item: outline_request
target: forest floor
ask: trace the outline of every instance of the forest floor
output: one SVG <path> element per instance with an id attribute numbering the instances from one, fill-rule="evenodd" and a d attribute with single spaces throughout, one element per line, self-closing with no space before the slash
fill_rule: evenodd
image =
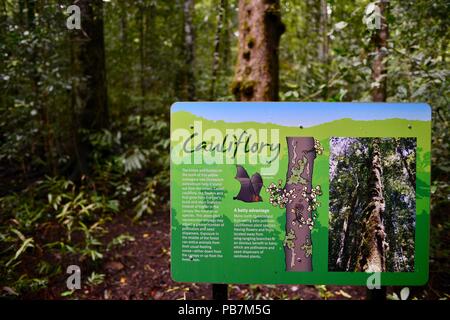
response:
<path id="1" fill-rule="evenodd" d="M 122 234 L 128 234 L 134 237 L 134 241 L 130 241 L 123 245 L 108 252 L 96 270 L 96 273 L 105 275 L 104 280 L 101 284 L 87 286 L 85 281 L 87 276 L 82 273 L 83 288 L 64 298 L 69 299 L 129 299 L 212 299 L 212 290 L 210 284 L 191 283 L 179 283 L 172 280 L 170 274 L 170 215 L 166 213 L 157 213 L 149 216 L 137 223 L 132 221 L 131 217 L 116 217 L 107 227 L 109 232 L 103 241 L 107 242 Z M 365 287 L 338 286 L 268 285 L 229 285 L 229 299 L 365 299 Z M 62 299 L 61 293 L 67 291 L 65 284 L 65 277 L 63 276 L 49 284 L 48 288 L 25 298 L 51 299 Z"/>

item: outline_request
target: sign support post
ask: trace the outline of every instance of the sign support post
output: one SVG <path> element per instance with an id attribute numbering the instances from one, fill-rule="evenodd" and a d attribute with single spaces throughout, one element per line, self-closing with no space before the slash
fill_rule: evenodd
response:
<path id="1" fill-rule="evenodd" d="M 228 300 L 228 285 L 226 284 L 212 284 L 212 290 L 213 300 L 224 301 Z"/>
<path id="2" fill-rule="evenodd" d="M 386 299 L 386 292 L 387 287 L 385 286 L 381 286 L 380 289 L 367 289 L 366 296 L 366 300 L 381 301 L 385 301 Z"/>

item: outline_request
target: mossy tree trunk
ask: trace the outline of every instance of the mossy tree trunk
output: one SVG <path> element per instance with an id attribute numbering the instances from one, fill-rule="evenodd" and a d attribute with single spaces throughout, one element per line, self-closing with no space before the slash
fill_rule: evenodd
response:
<path id="1" fill-rule="evenodd" d="M 218 8 L 217 25 L 216 32 L 214 40 L 214 46 L 213 61 L 211 81 L 210 94 L 210 100 L 212 101 L 215 99 L 216 85 L 220 63 L 221 40 L 223 32 L 224 23 L 226 18 L 225 14 L 226 8 L 228 5 L 227 0 L 220 0 Z"/>
<path id="2" fill-rule="evenodd" d="M 370 189 L 369 196 L 369 202 L 362 214 L 364 217 L 362 227 L 364 227 L 362 240 L 359 252 L 358 265 L 357 264 L 358 271 L 373 272 L 384 272 L 386 269 L 385 259 L 388 248 L 386 240 L 386 235 L 383 222 L 383 216 L 385 212 L 385 201 L 383 193 L 383 187 L 382 176 L 383 176 L 381 155 L 380 150 L 380 139 L 374 138 L 370 148 L 371 170 L 368 183 Z"/>
<path id="3" fill-rule="evenodd" d="M 74 122 L 74 147 L 73 156 L 76 163 L 71 174 L 70 178 L 77 180 L 84 174 L 87 174 L 89 170 L 89 155 L 92 149 L 92 146 L 89 140 L 89 133 L 98 132 L 108 127 L 109 123 L 109 114 L 107 98 L 104 34 L 103 11 L 103 0 L 79 0 L 76 4 L 80 7 L 81 15 L 82 30 L 74 30 L 72 36 L 72 72 L 75 78 L 72 88 L 72 99 Z"/>
<path id="4" fill-rule="evenodd" d="M 388 53 L 388 45 L 389 29 L 386 17 L 388 10 L 388 0 L 380 0 L 377 4 L 380 10 L 381 20 L 380 29 L 375 30 L 372 40 L 375 46 L 375 54 L 372 66 L 372 76 L 374 83 L 373 82 L 372 100 L 375 102 L 385 102 L 387 97 L 387 71 L 386 60 Z"/>
<path id="5" fill-rule="evenodd" d="M 310 137 L 287 137 L 288 153 L 288 167 L 285 190 L 287 194 L 291 194 L 289 202 L 286 205 L 286 239 L 290 240 L 285 242 L 285 253 L 286 271 L 312 271 L 312 246 L 311 231 L 314 221 L 313 210 L 307 210 L 310 205 L 302 193 L 311 194 L 312 190 L 312 180 L 314 165 L 314 160 L 316 156 L 314 138 Z"/>
<path id="6" fill-rule="evenodd" d="M 279 70 L 278 51 L 280 38 L 286 28 L 281 21 L 280 10 L 280 5 L 278 0 L 239 0 L 239 35 L 238 58 L 235 76 L 232 86 L 232 92 L 238 101 L 278 101 L 279 77 Z"/>

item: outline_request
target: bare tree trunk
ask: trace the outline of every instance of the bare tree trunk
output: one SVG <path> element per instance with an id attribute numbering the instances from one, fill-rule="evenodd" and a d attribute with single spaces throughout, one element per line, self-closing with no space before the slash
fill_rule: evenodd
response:
<path id="1" fill-rule="evenodd" d="M 103 16 L 103 0 L 79 0 L 76 4 L 80 7 L 82 18 L 82 30 L 76 31 L 72 39 L 73 47 L 73 55 L 72 59 L 73 65 L 73 73 L 79 79 L 74 83 L 73 92 L 73 99 L 74 109 L 78 129 L 75 140 L 75 148 L 74 153 L 77 164 L 70 178 L 77 179 L 88 171 L 88 157 L 92 148 L 88 138 L 89 132 L 99 131 L 108 127 L 109 123 L 109 115 L 107 99 L 106 73 L 105 60 Z"/>
<path id="2" fill-rule="evenodd" d="M 184 84 L 186 88 L 188 100 L 195 100 L 196 95 L 196 91 L 194 71 L 195 50 L 194 45 L 194 31 L 193 22 L 194 0 L 185 0 L 183 8 L 184 16 L 184 35 L 185 57 L 185 69 L 186 67 L 185 75 Z"/>
<path id="3" fill-rule="evenodd" d="M 314 165 L 314 160 L 316 156 L 314 138 L 310 137 L 287 137 L 288 153 L 289 162 L 285 189 L 287 194 L 292 193 L 295 197 L 291 196 L 290 200 L 286 205 L 286 239 L 290 240 L 285 242 L 285 247 L 286 271 L 312 271 L 312 244 L 311 233 L 312 225 L 308 221 L 314 221 L 313 212 L 307 209 L 309 205 L 305 197 L 300 196 L 304 192 L 310 194 L 312 191 L 312 180 Z"/>
<path id="4" fill-rule="evenodd" d="M 144 103 L 144 99 L 146 92 L 145 76 L 146 72 L 146 57 L 145 53 L 146 43 L 145 39 L 146 21 L 146 13 L 145 15 L 146 7 L 146 3 L 141 3 L 138 8 L 139 12 L 138 15 L 138 19 L 140 27 L 139 28 L 139 48 L 140 68 L 140 72 L 139 81 L 142 100 L 142 106 Z"/>
<path id="5" fill-rule="evenodd" d="M 279 0 L 239 0 L 239 34 L 238 57 L 237 67 L 234 80 L 232 86 L 232 91 L 237 101 L 278 101 L 279 76 L 279 70 L 278 51 L 280 38 L 286 28 L 281 21 Z"/>
<path id="6" fill-rule="evenodd" d="M 129 25 L 131 21 L 129 21 L 128 12 L 129 8 L 127 2 L 123 1 L 124 2 L 119 2 L 120 14 L 120 38 L 121 48 L 122 52 L 127 52 L 130 50 L 129 39 Z M 124 70 L 121 74 L 121 81 L 120 79 L 121 87 L 120 98 L 119 103 L 121 107 L 118 110 L 118 116 L 121 117 L 122 113 L 126 113 L 126 108 L 129 104 L 130 97 L 128 93 L 133 84 L 130 80 L 130 76 L 128 70 Z M 130 61 L 130 57 L 125 57 L 124 61 L 128 62 Z"/>
<path id="7" fill-rule="evenodd" d="M 27 14 L 27 21 L 28 27 L 29 29 L 33 29 L 35 25 L 35 7 L 36 3 L 34 3 L 38 0 L 26 0 Z"/>
<path id="8" fill-rule="evenodd" d="M 7 18 L 8 18 L 7 13 L 6 5 L 6 1 L 3 0 L 1 3 L 0 19 L 1 18 L 2 20 L 1 21 L 5 23 Z M 3 30 L 2 31 L 3 33 Z"/>
<path id="9" fill-rule="evenodd" d="M 219 68 L 220 56 L 220 46 L 222 31 L 224 25 L 224 21 L 225 13 L 227 2 L 226 0 L 220 0 L 219 9 L 218 7 L 217 27 L 214 42 L 213 64 L 212 71 L 211 83 L 210 94 L 210 99 L 212 102 L 215 98 L 215 87 Z"/>
<path id="10" fill-rule="evenodd" d="M 146 77 L 145 88 L 147 93 L 152 87 L 153 83 L 152 81 L 153 69 L 155 65 L 155 60 L 157 64 L 159 60 L 155 59 L 156 55 L 154 51 L 155 45 L 157 42 L 153 39 L 155 39 L 157 34 L 156 29 L 156 17 L 157 13 L 156 11 L 157 7 L 155 2 L 150 2 L 146 8 L 145 40 L 146 44 L 145 48 L 146 62 Z"/>
<path id="11" fill-rule="evenodd" d="M 120 3 L 120 21 L 121 33 L 120 37 L 123 50 L 127 50 L 128 36 L 128 25 L 127 6 L 125 2 L 124 3 Z"/>
<path id="12" fill-rule="evenodd" d="M 365 229 L 359 252 L 358 267 L 359 271 L 372 272 L 382 272 L 386 271 L 385 258 L 386 251 L 388 248 L 386 240 L 386 235 L 383 222 L 383 217 L 385 210 L 385 202 L 383 193 L 382 170 L 382 164 L 380 150 L 380 139 L 374 138 L 370 149 L 371 159 L 371 174 L 369 178 L 368 185 L 370 192 L 369 204 L 365 208 L 363 213 L 364 217 L 363 223 Z"/>
<path id="13" fill-rule="evenodd" d="M 223 51 L 223 58 L 221 62 L 221 68 L 225 74 L 229 75 L 229 65 L 231 58 L 231 41 L 232 29 L 230 15 L 230 4 L 228 0 L 225 0 L 224 13 L 224 17 L 223 46 L 222 45 Z"/>
<path id="14" fill-rule="evenodd" d="M 399 157 L 403 166 L 407 173 L 408 180 L 412 189 L 415 190 L 416 188 L 416 176 L 412 171 L 406 160 L 405 156 L 403 154 L 403 150 L 400 144 L 400 143 L 399 139 L 396 139 L 396 150 Z"/>
<path id="15" fill-rule="evenodd" d="M 1 3 L 0 18 L 0 43 L 5 43 L 5 38 L 8 31 L 9 24 L 11 23 L 8 18 L 7 10 L 6 5 L 6 1 L 2 1 Z M 6 106 L 7 96 L 6 94 L 1 94 L 0 97 L 0 105 L 5 106 Z M 1 59 L 0 62 L 0 70 L 5 70 L 5 59 Z"/>
<path id="16" fill-rule="evenodd" d="M 22 27 L 25 25 L 25 21 L 24 12 L 26 8 L 26 5 L 25 0 L 18 0 L 18 6 L 17 21 L 18 25 Z"/>
<path id="17" fill-rule="evenodd" d="M 372 77 L 375 84 L 373 88 L 372 95 L 372 100 L 375 102 L 385 102 L 387 97 L 387 78 L 386 59 L 388 52 L 387 47 L 389 34 L 389 30 L 386 18 L 388 11 L 388 0 L 381 0 L 378 4 L 380 10 L 381 20 L 380 29 L 376 30 L 372 40 L 375 45 L 375 57 L 372 66 Z"/>

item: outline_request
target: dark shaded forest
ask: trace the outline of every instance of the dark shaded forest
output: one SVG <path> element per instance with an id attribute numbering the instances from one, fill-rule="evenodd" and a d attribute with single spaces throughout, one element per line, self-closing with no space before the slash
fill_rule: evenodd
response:
<path id="1" fill-rule="evenodd" d="M 330 217 L 329 242 L 330 246 L 329 269 L 333 271 L 403 272 L 414 272 L 414 258 L 416 207 L 416 143 L 415 138 L 331 138 L 330 158 Z M 375 238 L 367 237 L 376 233 Z"/>
<path id="2" fill-rule="evenodd" d="M 449 298 L 449 260 L 449 117 L 448 52 L 450 3 L 446 0 L 395 0 L 389 1 L 351 0 L 141 0 L 129 1 L 73 0 L 0 0 L 0 296 L 12 298 L 182 299 L 209 298 L 208 287 L 204 285 L 173 283 L 169 273 L 169 107 L 173 102 L 202 100 L 233 101 L 365 101 L 428 102 L 433 109 L 432 182 L 430 283 L 411 292 L 418 299 Z M 231 286 L 230 297 L 240 299 L 263 298 L 286 299 L 362 298 L 362 293 L 355 288 L 238 286 Z M 79 264 L 83 271 L 83 291 L 68 290 L 65 286 L 66 265 Z M 67 20 L 75 13 L 66 9 L 75 4 L 80 9 L 81 29 L 68 29 Z M 393 256 L 388 259 L 387 268 L 410 269 L 412 262 Z M 410 216 L 402 201 L 387 198 L 399 205 L 399 220 Z M 390 245 L 393 255 L 410 248 L 410 243 Z M 409 239 L 409 228 L 401 239 Z M 376 18 L 380 26 L 372 28 Z M 403 186 L 392 185 L 393 191 Z"/>

